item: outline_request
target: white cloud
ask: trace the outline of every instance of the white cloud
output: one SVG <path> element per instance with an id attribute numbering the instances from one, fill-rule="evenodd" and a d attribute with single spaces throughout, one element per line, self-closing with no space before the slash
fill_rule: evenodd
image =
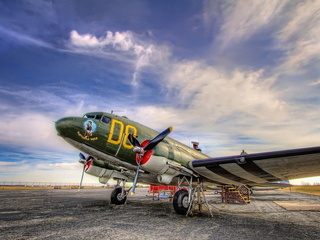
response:
<path id="1" fill-rule="evenodd" d="M 99 41 L 96 37 L 89 34 L 87 34 L 79 35 L 77 31 L 73 30 L 72 32 L 71 30 L 70 37 L 71 43 L 76 46 L 83 47 L 98 47 L 101 45 Z"/>
<path id="2" fill-rule="evenodd" d="M 139 107 L 134 110 L 136 115 L 133 119 L 143 120 L 144 124 L 155 127 L 160 130 L 169 124 L 174 126 L 176 136 L 188 144 L 189 139 L 201 138 L 206 145 L 209 155 L 216 155 L 235 154 L 244 147 L 250 152 L 268 151 L 280 149 L 314 146 L 318 145 L 319 133 L 315 128 L 320 113 L 312 108 L 301 105 L 294 105 L 284 100 L 287 92 L 281 92 L 274 88 L 273 84 L 276 79 L 271 77 L 265 77 L 263 70 L 255 71 L 246 71 L 239 69 L 229 73 L 224 72 L 200 62 L 192 61 L 186 61 L 174 64 L 167 73 L 167 77 L 163 84 L 168 90 L 168 97 L 172 100 L 170 106 L 147 106 Z M 251 139 L 248 143 L 247 139 Z"/>
<path id="3" fill-rule="evenodd" d="M 79 163 L 79 162 L 76 161 L 76 155 L 73 161 L 75 162 L 69 162 L 57 163 L 43 164 L 39 164 L 35 167 L 41 169 L 53 170 L 54 171 L 56 170 L 63 169 L 67 170 L 68 169 L 77 170 L 82 169 L 78 166 L 84 166 Z"/>
<path id="4" fill-rule="evenodd" d="M 204 10 L 204 21 L 208 29 L 213 28 L 213 34 L 216 39 L 215 52 L 226 51 L 230 49 L 234 50 L 237 43 L 242 43 L 255 37 L 259 34 L 270 34 L 266 37 L 274 42 L 268 42 L 267 48 L 278 50 L 278 54 L 283 56 L 281 60 L 280 57 L 277 62 L 280 67 L 272 69 L 279 74 L 284 73 L 295 74 L 303 69 L 312 61 L 320 62 L 320 17 L 319 13 L 320 6 L 320 2 L 311 0 L 294 2 L 286 0 L 285 1 L 271 0 L 253 1 L 239 1 L 233 2 L 222 2 L 218 7 L 216 2 L 207 1 Z M 216 23 L 216 17 L 221 14 L 220 22 L 218 33 L 212 26 Z M 217 12 L 217 8 L 222 12 Z M 261 46 L 262 50 L 265 47 Z"/>
<path id="5" fill-rule="evenodd" d="M 138 75 L 143 68 L 157 64 L 159 67 L 164 62 L 166 62 L 168 57 L 170 54 L 168 47 L 149 43 L 130 31 L 120 32 L 115 32 L 107 31 L 106 35 L 99 37 L 89 34 L 80 34 L 74 29 L 70 34 L 70 41 L 74 48 L 87 54 L 91 54 L 102 57 L 109 56 L 113 56 L 117 55 L 117 59 L 125 62 L 129 60 L 133 62 L 132 86 L 138 86 L 139 84 Z"/>
<path id="6" fill-rule="evenodd" d="M 33 182 L 38 183 L 66 183 L 79 184 L 82 172 L 83 166 L 76 161 L 73 163 L 47 164 L 44 162 L 41 164 L 27 163 L 10 163 L 0 162 L 0 166 L 3 166 L 0 171 L 1 177 L 1 182 L 8 181 L 9 183 L 14 182 L 25 182 L 29 184 Z M 83 183 L 98 183 L 98 179 L 85 175 Z"/>
<path id="7" fill-rule="evenodd" d="M 149 51 L 145 47 L 139 44 L 135 38 L 133 33 L 129 31 L 121 32 L 115 32 L 107 31 L 105 36 L 98 38 L 96 36 L 89 34 L 80 34 L 75 30 L 70 31 L 70 40 L 73 45 L 77 47 L 98 48 L 103 48 L 109 46 L 116 50 L 126 52 L 130 52 L 138 56 L 146 53 Z"/>
<path id="8" fill-rule="evenodd" d="M 266 1 L 244 0 L 239 1 L 231 2 L 225 2 L 221 3 L 221 8 L 217 6 L 215 2 L 211 1 L 207 1 L 205 5 L 204 14 L 205 18 L 204 19 L 206 25 L 210 28 L 214 21 L 214 19 L 217 15 L 217 9 L 222 9 L 222 23 L 220 28 L 220 32 L 217 39 L 223 49 L 235 43 L 247 40 L 271 22 L 277 20 L 277 15 L 282 11 L 284 6 L 291 1 L 265 0 Z"/>
<path id="9" fill-rule="evenodd" d="M 173 72 L 170 72 L 166 83 L 168 88 L 172 91 L 176 93 L 176 97 L 179 103 L 187 105 L 189 110 L 206 113 L 210 121 L 216 121 L 223 117 L 239 112 L 254 116 L 261 119 L 267 119 L 271 114 L 278 113 L 277 117 L 281 117 L 286 106 L 285 102 L 281 100 L 280 93 L 272 89 L 272 85 L 276 79 L 270 78 L 264 78 L 262 70 L 256 71 L 246 71 L 236 70 L 231 73 L 226 73 L 219 71 L 213 67 L 190 61 L 174 65 Z"/>
<path id="10" fill-rule="evenodd" d="M 320 56 L 320 17 L 319 12 L 320 6 L 320 2 L 311 0 L 299 2 L 293 9 L 289 9 L 285 14 L 287 20 L 282 29 L 275 35 L 279 43 L 278 47 L 286 51 L 286 55 L 283 65 L 281 67 L 288 71 L 295 70 L 305 66 L 311 61 L 317 59 L 319 62 Z"/>
<path id="11" fill-rule="evenodd" d="M 320 5 L 319 1 L 257 1 L 217 2 L 207 1 L 204 10 L 204 19 L 208 30 L 213 29 L 215 44 L 215 54 L 222 49 L 224 54 L 220 56 L 219 62 L 225 62 L 229 54 L 237 54 L 238 47 L 237 43 L 243 44 L 247 41 L 255 41 L 255 37 L 259 34 L 269 34 L 267 45 L 260 48 L 276 50 L 274 58 L 277 64 L 258 71 L 250 71 L 237 67 L 243 64 L 234 61 L 227 71 L 231 74 L 226 74 L 217 68 L 197 63 L 181 64 L 177 75 L 171 79 L 178 78 L 181 82 L 170 81 L 171 86 L 177 90 L 176 94 L 188 107 L 184 110 L 189 111 L 189 115 L 193 116 L 197 109 L 200 116 L 198 122 L 205 119 L 207 127 L 212 121 L 219 126 L 218 131 L 221 129 L 232 136 L 252 137 L 254 141 L 268 144 L 264 150 L 273 150 L 268 148 L 283 148 L 315 146 L 319 144 L 319 134 L 318 121 L 320 114 L 318 110 L 316 88 L 311 90 L 310 86 L 318 86 L 319 81 L 313 77 L 316 73 L 313 69 L 319 61 L 320 51 L 320 17 L 319 13 Z M 305 77 L 296 74 L 305 71 Z M 264 147 L 251 145 L 251 149 Z M 254 63 L 247 68 L 254 69 Z M 216 26 L 220 27 L 218 32 Z M 217 121 L 220 117 L 221 121 Z"/>
<path id="12" fill-rule="evenodd" d="M 57 120 L 47 117 L 42 114 L 33 112 L 34 113 L 28 112 L 30 113 L 6 114 L 5 118 L 10 120 L 0 125 L 0 132 L 2 133 L 0 137 L 0 143 L 7 145 L 12 145 L 16 147 L 21 147 L 29 149 L 39 149 L 53 150 L 57 148 L 61 148 L 63 145 L 58 139 L 54 126 L 54 121 Z"/>
<path id="13" fill-rule="evenodd" d="M 8 37 L 26 44 L 30 44 L 35 46 L 47 48 L 53 48 L 50 44 L 46 42 L 28 35 L 23 33 L 17 32 L 11 29 L 3 28 L 5 27 L 0 26 L 0 33 L 4 34 Z"/>
<path id="14" fill-rule="evenodd" d="M 320 85 L 320 79 L 318 80 L 313 82 L 309 84 L 309 86 L 313 86 Z"/>
<path id="15" fill-rule="evenodd" d="M 160 131 L 172 124 L 175 129 L 171 135 L 188 144 L 189 140 L 199 139 L 206 153 L 213 156 L 239 153 L 243 147 L 249 152 L 255 152 L 318 145 L 319 136 L 318 121 L 320 113 L 317 109 L 306 104 L 296 104 L 289 102 L 285 92 L 275 88 L 275 82 L 282 80 L 277 76 L 286 71 L 292 72 L 319 58 L 320 21 L 317 12 L 320 7 L 317 1 L 294 2 L 290 1 L 251 1 L 221 2 L 222 15 L 220 33 L 215 32 L 218 45 L 226 51 L 238 43 L 245 42 L 268 27 L 276 29 L 269 38 L 274 38 L 277 48 L 285 55 L 278 69 L 269 69 L 267 78 L 266 70 L 245 70 L 235 63 L 232 68 L 222 71 L 215 66 L 207 65 L 205 61 L 187 60 L 174 63 L 170 57 L 170 49 L 166 46 L 152 42 L 130 31 L 118 32 L 107 31 L 105 35 L 81 34 L 75 30 L 70 32 L 70 50 L 75 52 L 132 64 L 132 85 L 139 89 L 139 77 L 142 71 L 155 66 L 153 70 L 164 73 L 165 77 L 159 83 L 167 92 L 167 99 L 160 105 L 129 106 L 125 101 L 117 103 L 109 97 L 101 98 L 95 95 L 95 101 L 89 101 L 90 97 L 85 94 L 77 94 L 70 92 L 60 97 L 52 91 L 39 89 L 10 91 L 0 90 L 2 94 L 13 97 L 26 107 L 14 114 L 9 105 L 1 104 L 0 109 L 7 111 L 3 117 L 9 121 L 0 126 L 0 143 L 17 146 L 34 153 L 38 159 L 47 157 L 48 152 L 59 151 L 60 155 L 51 154 L 50 159 L 56 160 L 57 164 L 38 164 L 36 169 L 56 170 L 65 168 L 72 169 L 77 165 L 69 163 L 77 160 L 77 156 L 65 155 L 65 151 L 74 153 L 63 140 L 56 135 L 53 122 L 59 117 L 73 115 L 82 116 L 84 112 L 95 111 L 107 111 L 105 103 L 112 108 L 125 109 L 128 117 Z M 216 14 L 213 1 L 207 1 L 205 10 L 206 22 L 210 26 Z M 20 36 L 13 32 L 4 32 L 8 35 L 41 46 L 42 43 L 24 36 Z M 319 86 L 319 80 L 311 80 L 310 86 Z M 53 109 L 57 111 L 39 113 L 44 109 Z M 0 163 L 5 169 L 11 166 Z M 38 177 L 45 173 L 39 171 Z M 70 162 L 62 165 L 61 161 Z"/>

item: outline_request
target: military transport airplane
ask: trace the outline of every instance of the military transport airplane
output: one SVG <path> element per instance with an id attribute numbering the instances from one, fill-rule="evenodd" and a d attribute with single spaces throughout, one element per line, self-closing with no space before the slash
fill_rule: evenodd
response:
<path id="1" fill-rule="evenodd" d="M 159 185 L 178 185 L 179 189 L 174 195 L 173 204 L 175 211 L 180 214 L 186 214 L 193 200 L 192 196 L 196 185 L 209 186 L 224 186 L 228 185 L 237 186 L 245 185 L 249 187 L 262 186 L 268 187 L 277 186 L 277 181 L 316 176 L 320 175 L 320 147 L 314 147 L 279 151 L 249 154 L 243 153 L 239 155 L 213 158 L 166 136 L 173 130 L 171 126 L 160 133 L 125 117 L 103 112 L 86 113 L 83 117 L 65 117 L 55 122 L 57 134 L 70 144 L 88 156 L 80 153 L 80 162 L 84 164 L 84 172 L 99 177 L 99 181 L 105 185 L 109 179 L 116 179 L 118 184 L 111 194 L 111 204 L 125 204 L 129 190 L 134 193 L 137 182 Z M 133 182 L 132 188 L 125 190 L 125 182 Z"/>

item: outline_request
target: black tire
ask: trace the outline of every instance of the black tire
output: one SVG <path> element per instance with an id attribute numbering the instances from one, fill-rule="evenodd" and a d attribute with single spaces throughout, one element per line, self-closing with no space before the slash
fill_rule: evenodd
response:
<path id="1" fill-rule="evenodd" d="M 183 189 L 182 189 L 178 191 L 177 191 L 174 196 L 173 201 L 173 205 L 174 209 L 177 213 L 182 215 L 186 215 L 189 207 L 188 200 L 188 191 Z"/>
<path id="2" fill-rule="evenodd" d="M 127 198 L 126 194 L 122 199 L 121 196 L 122 188 L 116 188 L 112 191 L 111 196 L 111 204 L 121 205 L 125 203 Z"/>

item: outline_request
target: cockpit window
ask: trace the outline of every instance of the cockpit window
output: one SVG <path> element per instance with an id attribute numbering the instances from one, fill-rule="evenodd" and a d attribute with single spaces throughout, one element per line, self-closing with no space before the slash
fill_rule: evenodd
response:
<path id="1" fill-rule="evenodd" d="M 102 117 L 102 115 L 96 115 L 95 119 L 100 120 Z"/>
<path id="2" fill-rule="evenodd" d="M 102 115 L 95 115 L 87 114 L 83 116 L 86 118 L 90 118 L 100 120 L 102 117 Z"/>
<path id="3" fill-rule="evenodd" d="M 84 115 L 85 118 L 95 118 L 95 115 Z"/>
<path id="4" fill-rule="evenodd" d="M 87 118 L 96 119 L 108 124 L 111 122 L 111 118 L 101 115 L 94 115 L 90 114 L 86 114 L 85 113 L 84 118 Z"/>

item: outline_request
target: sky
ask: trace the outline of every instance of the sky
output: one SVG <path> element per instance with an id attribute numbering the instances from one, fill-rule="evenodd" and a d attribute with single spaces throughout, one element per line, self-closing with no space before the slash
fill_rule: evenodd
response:
<path id="1" fill-rule="evenodd" d="M 54 121 L 66 116 L 81 116 L 85 113 L 93 111 L 115 112 L 160 131 L 170 126 L 175 127 L 170 137 L 189 145 L 191 141 L 199 141 L 203 152 L 213 157 L 239 154 L 243 148 L 247 153 L 254 153 L 304 147 L 320 146 L 320 1 L 276 0 L 201 1 L 197 0 L 174 1 L 120 0 L 49 0 L 0 0 L 0 109 L 2 120 L 0 127 L 0 182 L 78 182 L 81 176 L 82 166 L 78 162 L 78 151 L 70 146 L 55 134 Z M 83 182 L 98 182 L 97 178 L 86 175 Z M 312 180 L 320 183 L 320 177 Z"/>

